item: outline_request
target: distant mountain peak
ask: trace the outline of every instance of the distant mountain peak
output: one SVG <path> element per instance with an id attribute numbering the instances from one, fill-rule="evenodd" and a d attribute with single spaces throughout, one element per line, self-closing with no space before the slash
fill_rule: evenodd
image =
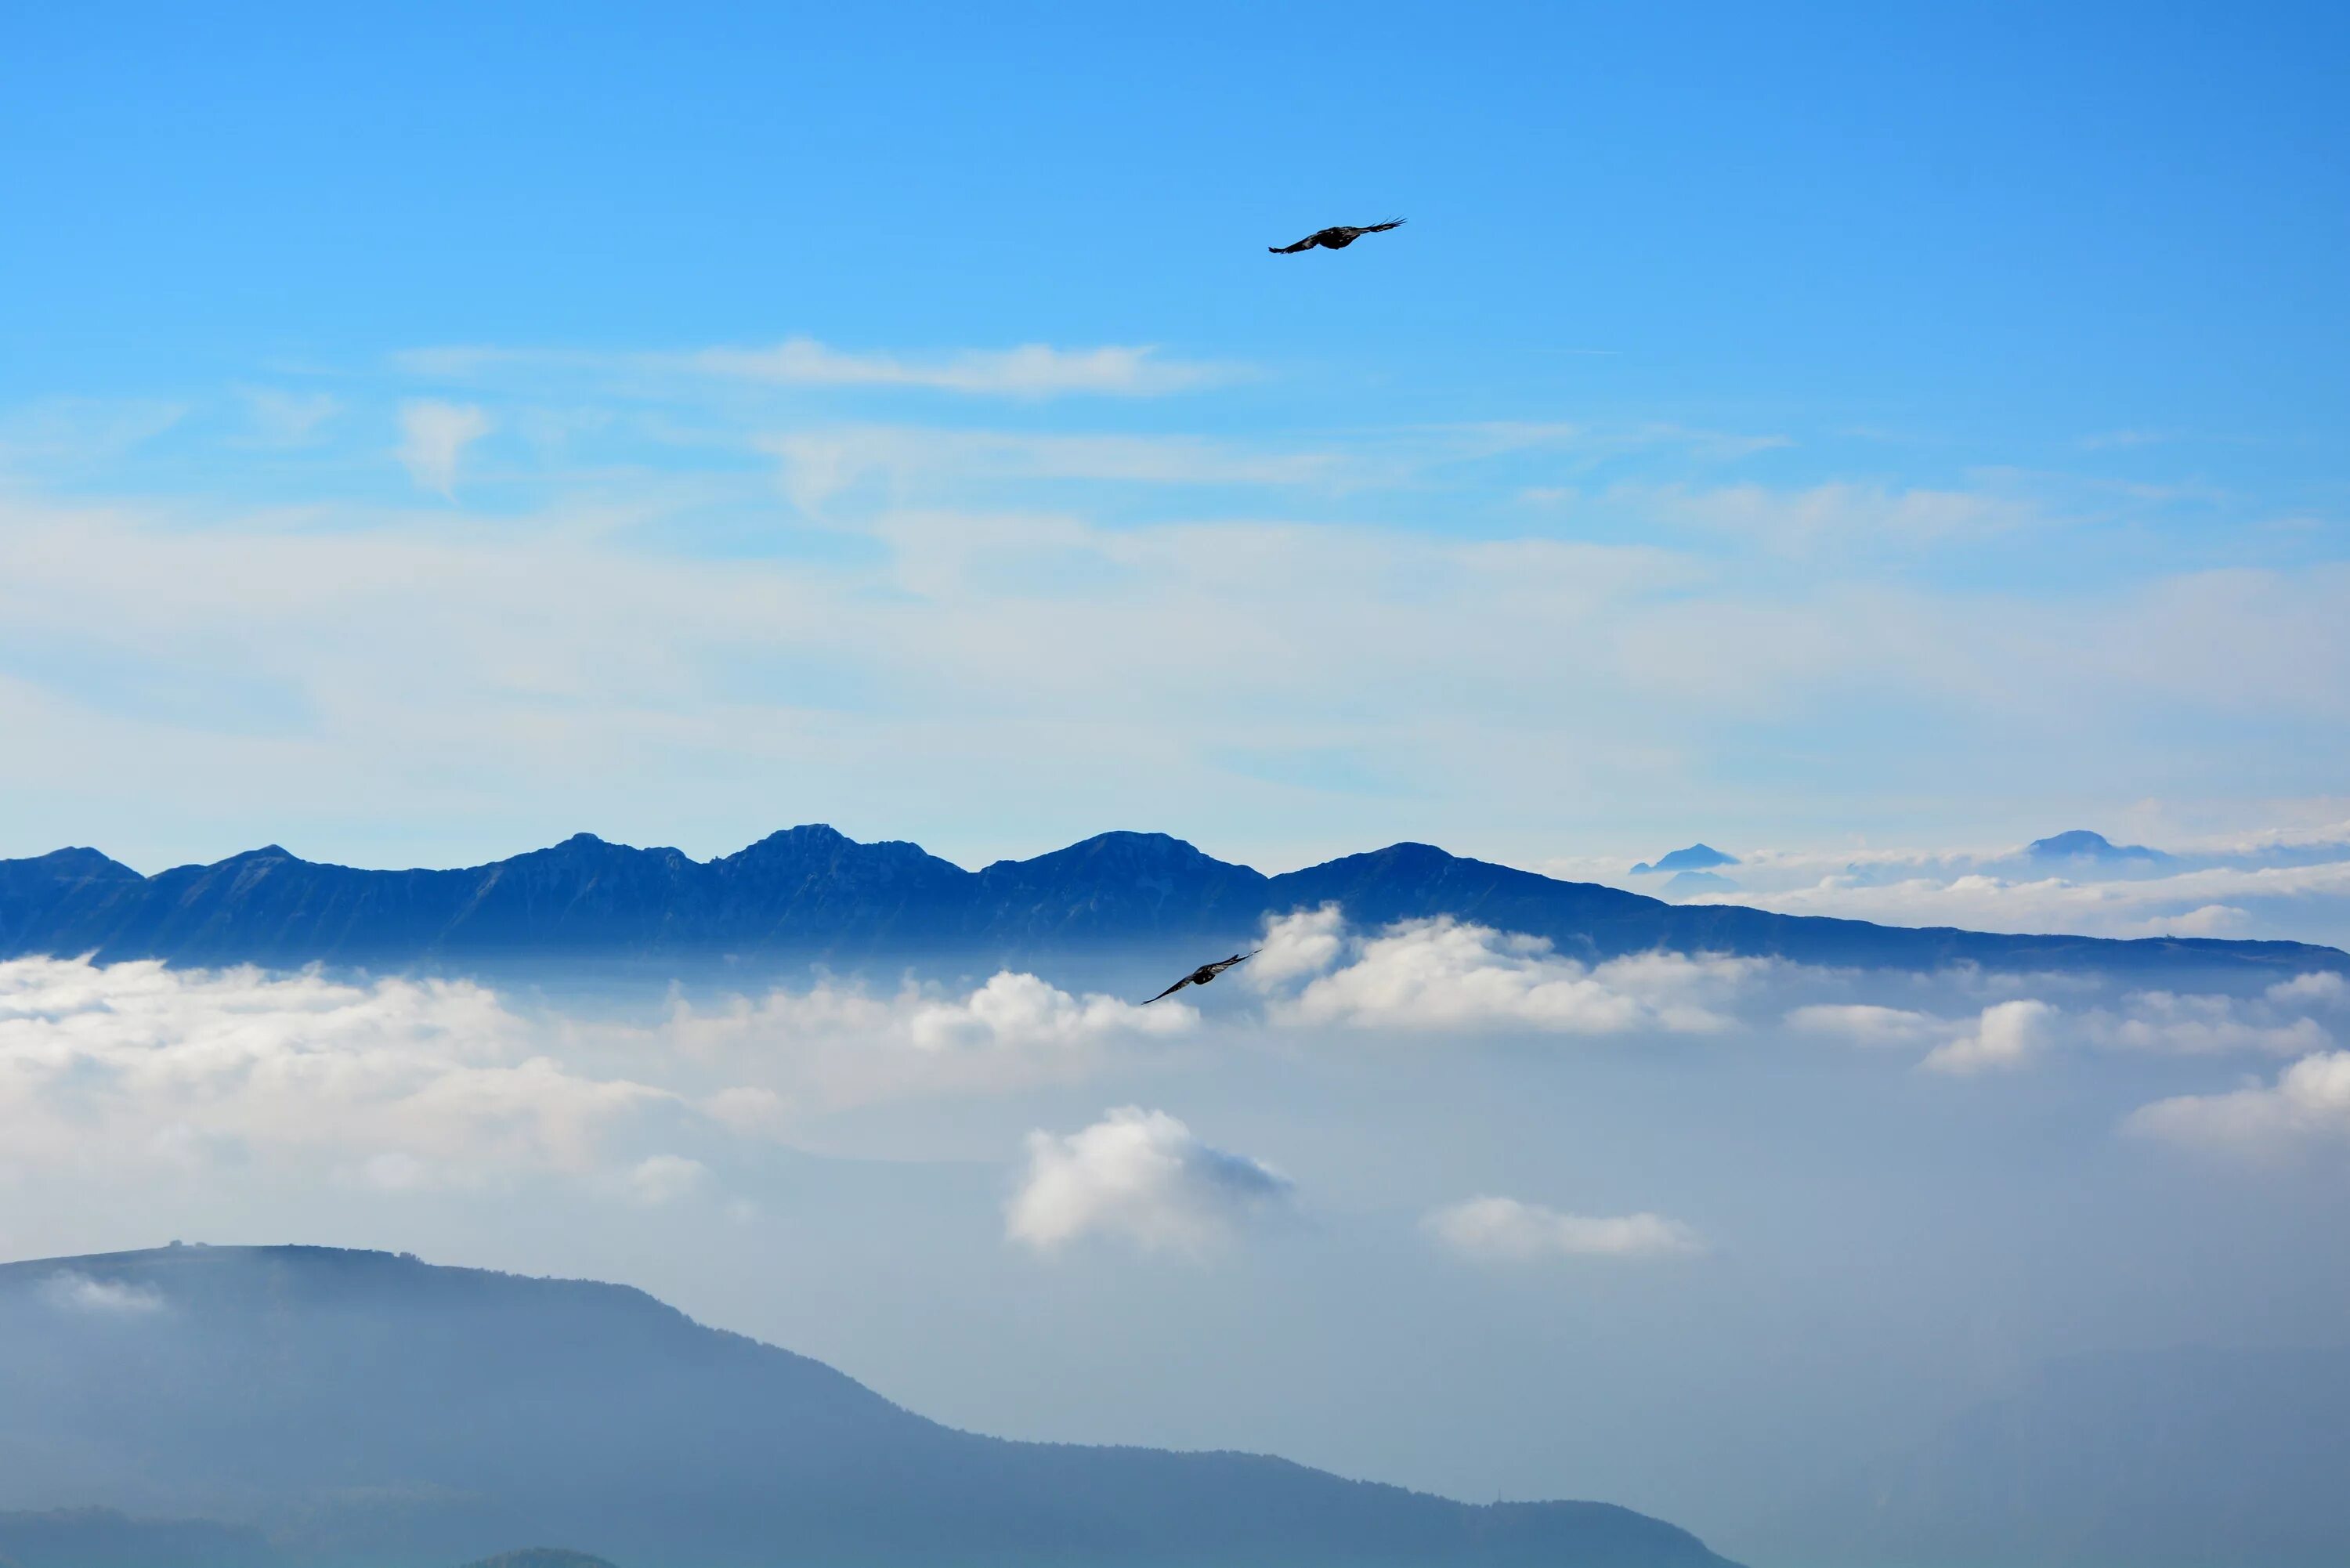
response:
<path id="1" fill-rule="evenodd" d="M 1664 855 L 1653 863 L 1640 863 L 1631 867 L 1631 874 L 1639 875 L 1705 870 L 1722 866 L 1733 866 L 1740 863 L 1736 857 L 1700 842 Z"/>
<path id="2" fill-rule="evenodd" d="M 2032 842 L 2025 853 L 2034 861 L 2066 860 L 2158 863 L 2172 859 L 2167 853 L 2144 846 L 2113 844 L 2098 832 L 2075 828 Z"/>

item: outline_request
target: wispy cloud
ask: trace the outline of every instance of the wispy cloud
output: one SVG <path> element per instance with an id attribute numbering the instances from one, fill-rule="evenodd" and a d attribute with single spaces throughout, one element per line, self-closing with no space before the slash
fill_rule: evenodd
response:
<path id="1" fill-rule="evenodd" d="M 1002 350 L 967 350 L 941 356 L 909 358 L 889 353 L 858 353 L 833 349 L 809 337 L 795 337 L 764 348 L 709 348 L 689 357 L 688 363 L 708 373 L 791 385 L 827 387 L 910 387 L 984 396 L 1038 398 L 1074 394 L 1151 396 L 1196 389 L 1232 379 L 1230 368 L 1161 359 L 1153 347 L 1111 346 L 1071 349 L 1034 343 Z"/>
<path id="2" fill-rule="evenodd" d="M 986 398 L 1040 400 L 1067 396 L 1156 397 L 1227 383 L 1245 374 L 1243 368 L 1166 358 L 1153 346 L 1114 345 L 1066 348 L 1035 342 L 1000 349 L 963 349 L 930 353 L 844 350 L 801 335 L 761 347 L 716 347 L 677 352 L 611 353 L 479 346 L 446 346 L 406 350 L 393 356 L 394 368 L 409 375 L 444 379 L 469 379 L 517 371 L 710 379 L 796 388 L 929 390 Z"/>
<path id="3" fill-rule="evenodd" d="M 491 431 L 494 421 L 482 407 L 432 400 L 412 400 L 402 405 L 399 415 L 402 439 L 395 453 L 418 487 L 452 499 L 460 463 L 466 448 Z"/>
<path id="4" fill-rule="evenodd" d="M 1097 1123 L 1066 1137 L 1037 1130 L 1029 1136 L 1027 1169 L 1006 1213 L 1009 1238 L 1040 1251 L 1053 1251 L 1087 1238 L 1114 1238 L 1148 1251 L 1170 1251 L 1196 1257 L 1230 1237 L 1242 1224 L 1288 1200 L 1294 1185 L 1282 1172 L 1253 1158 L 1214 1147 L 1197 1137 L 1184 1123 L 1160 1111 L 1128 1106 L 1110 1110 Z"/>
<path id="5" fill-rule="evenodd" d="M 46 1277 L 41 1283 L 41 1294 L 52 1306 L 66 1312 L 97 1317 L 124 1319 L 152 1316 L 162 1312 L 167 1304 L 161 1292 L 151 1284 L 100 1279 L 77 1270 L 61 1270 Z"/>
<path id="6" fill-rule="evenodd" d="M 248 387 L 240 389 L 256 443 L 273 447 L 299 447 L 318 440 L 325 426 L 344 410 L 341 399 L 324 391 L 302 392 L 270 387 Z"/>
<path id="7" fill-rule="evenodd" d="M 817 512 L 833 497 L 869 479 L 879 479 L 897 500 L 916 482 L 1089 481 L 1154 484 L 1289 485 L 1333 481 L 1345 471 L 1341 459 L 1328 453 L 1263 452 L 1232 443 L 1182 436 L 1030 434 L 889 426 L 855 426 L 782 432 L 760 438 L 756 444 L 780 461 L 785 491 L 804 511 Z"/>
<path id="8" fill-rule="evenodd" d="M 1648 1258 L 1692 1254 L 1705 1250 L 1702 1239 L 1688 1225 L 1648 1211 L 1608 1218 L 1576 1215 L 1505 1197 L 1482 1196 L 1432 1211 L 1424 1221 L 1427 1230 L 1441 1245 L 1461 1256 L 1483 1262 L 1523 1263 L 1555 1258 Z"/>

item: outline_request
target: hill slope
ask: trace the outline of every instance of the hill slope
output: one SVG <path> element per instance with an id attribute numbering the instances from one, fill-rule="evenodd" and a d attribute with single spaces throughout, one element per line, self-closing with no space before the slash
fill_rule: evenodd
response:
<path id="1" fill-rule="evenodd" d="M 1961 1414 L 1917 1448 L 1890 1453 L 1800 1504 L 1768 1534 L 1766 1561 L 1799 1568 L 2332 1568 L 2350 1559 L 2350 1347 L 2256 1351 L 2191 1348 L 2074 1357 L 2042 1367 L 2012 1396 Z"/>
<path id="2" fill-rule="evenodd" d="M 295 966 L 315 961 L 386 966 L 618 956 L 852 960 L 943 950 L 1003 961 L 1049 950 L 1176 940 L 1243 944 L 1266 915 L 1336 900 L 1360 924 L 1449 915 L 1547 938 L 1570 956 L 1600 958 L 1661 948 L 1776 957 L 1831 964 L 1926 969 L 1961 961 L 2010 970 L 2350 969 L 2350 954 L 2305 944 L 2160 938 L 2128 941 L 1897 928 L 1723 906 L 1681 907 L 1601 885 L 1566 882 L 1409 843 L 1275 877 L 1217 860 L 1167 835 L 1110 832 L 1045 856 L 967 871 L 905 842 L 859 844 L 823 826 L 779 832 L 733 855 L 699 863 L 672 848 L 638 849 L 580 835 L 552 847 L 465 869 L 377 871 L 307 862 L 275 846 L 146 877 L 88 847 L 0 863 L 0 957 L 36 953 Z"/>
<path id="3" fill-rule="evenodd" d="M 950 1430 L 901 1409 L 819 1363 L 695 1324 L 640 1292 L 437 1267 L 384 1254 L 303 1248 L 171 1250 L 0 1266 L 0 1509 L 50 1509 L 64 1501 L 265 1525 L 287 1563 L 444 1567 L 533 1540 L 570 1542 L 638 1568 L 749 1568 L 754 1564 L 1540 1564 L 1619 1568 L 1723 1568 L 1693 1536 L 1651 1519 L 1598 1502 L 1472 1506 L 1328 1475 L 1263 1456 L 1017 1443 Z"/>

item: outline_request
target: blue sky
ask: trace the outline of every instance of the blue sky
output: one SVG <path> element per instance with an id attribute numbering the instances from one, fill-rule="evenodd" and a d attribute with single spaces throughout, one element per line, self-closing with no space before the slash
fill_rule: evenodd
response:
<path id="1" fill-rule="evenodd" d="M 92 841 L 148 868 L 276 839 L 315 857 L 428 865 L 488 857 L 580 828 L 710 854 L 801 819 L 983 861 L 1114 826 L 1158 826 L 1272 867 L 1409 836 L 1523 863 L 1675 845 L 2001 844 L 2080 824 L 2184 833 L 2339 822 L 2350 703 L 2345 130 L 2337 81 L 2350 25 L 2329 7 L 1968 10 L 1348 7 L 783 13 L 604 7 L 352 13 L 78 7 L 12 21 L 0 108 L 12 208 L 0 278 L 14 306 L 0 369 L 0 855 Z M 1405 214 L 1410 225 L 1339 254 L 1264 255 L 1313 226 Z"/>

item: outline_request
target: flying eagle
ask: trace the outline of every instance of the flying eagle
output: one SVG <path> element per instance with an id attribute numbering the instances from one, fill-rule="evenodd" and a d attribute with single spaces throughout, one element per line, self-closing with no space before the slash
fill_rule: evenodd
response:
<path id="1" fill-rule="evenodd" d="M 1336 250 L 1344 248 L 1364 234 L 1384 232 L 1401 226 L 1406 220 L 1399 219 L 1367 226 L 1334 226 L 1325 228 L 1288 246 L 1268 247 L 1270 254 L 1295 254 L 1318 246 Z"/>
<path id="2" fill-rule="evenodd" d="M 1235 954 L 1224 960 L 1202 965 L 1141 1005 L 1148 1005 L 1188 985 L 1210 983 L 1222 971 L 1244 961 L 1261 950 L 1253 950 L 1248 953 Z"/>

